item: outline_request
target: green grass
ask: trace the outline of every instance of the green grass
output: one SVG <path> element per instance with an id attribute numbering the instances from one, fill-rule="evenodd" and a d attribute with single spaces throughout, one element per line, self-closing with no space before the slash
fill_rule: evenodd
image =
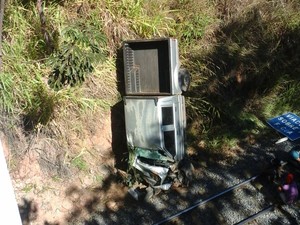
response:
<path id="1" fill-rule="evenodd" d="M 10 74 L 2 73 L 0 76 L 0 97 L 1 95 L 0 101 L 0 105 L 3 110 L 10 113 L 11 112 L 13 111 L 14 107 L 14 102 L 13 87 L 13 83 L 14 83 L 12 78 L 13 78 Z"/>
<path id="2" fill-rule="evenodd" d="M 22 190 L 23 192 L 28 193 L 35 189 L 36 188 L 36 184 L 31 183 L 27 183 L 29 184 L 26 184 L 24 188 Z"/>
<path id="3" fill-rule="evenodd" d="M 59 91 L 51 91 L 46 83 L 51 70 L 50 59 L 47 55 L 43 55 L 45 48 L 43 38 L 40 32 L 38 15 L 35 9 L 35 5 L 29 5 L 25 7 L 14 7 L 13 5 L 6 10 L 7 17 L 4 23 L 4 31 L 6 35 L 3 44 L 3 52 L 4 72 L 0 79 L 1 88 L 0 93 L 2 97 L 0 102 L 2 109 L 8 112 L 23 115 L 35 125 L 40 123 L 46 125 L 50 120 L 64 116 L 64 113 L 59 113 L 62 106 L 70 109 L 75 108 L 79 112 L 95 111 L 99 108 L 108 108 L 115 100 L 116 92 L 112 91 L 116 88 L 116 81 L 113 77 L 106 78 L 106 85 L 100 85 L 110 91 L 111 97 L 104 96 L 98 99 L 99 95 L 94 94 L 91 96 L 85 94 L 88 87 L 84 86 L 80 88 L 69 88 Z M 49 4 L 45 9 L 45 13 L 49 27 L 49 31 L 57 32 L 59 34 L 63 31 L 63 27 L 68 26 L 68 22 L 73 24 L 72 19 L 67 17 L 67 11 L 59 6 Z M 103 73 L 107 72 L 107 67 L 112 67 L 111 59 L 107 59 L 107 63 L 98 60 L 92 67 L 96 68 L 95 77 L 91 82 L 98 81 L 104 83 L 97 78 L 100 76 L 104 77 Z M 60 43 L 68 40 L 62 36 L 57 40 L 57 48 Z M 103 25 L 100 23 L 93 26 L 99 28 Z M 100 47 L 105 48 L 102 44 Z M 79 23 L 78 28 L 81 28 Z"/>
<path id="4" fill-rule="evenodd" d="M 122 21 L 122 24 L 126 24 L 132 31 L 128 31 L 128 33 L 133 33 L 137 36 L 141 38 L 147 38 L 163 36 L 167 36 L 174 32 L 173 26 L 175 21 L 169 16 L 170 12 L 168 4 L 157 0 L 152 1 L 138 0 L 140 1 L 128 0 L 123 1 L 106 1 L 105 4 L 110 15 L 112 19 Z M 156 7 L 159 5 L 161 7 Z"/>
<path id="5" fill-rule="evenodd" d="M 71 164 L 75 167 L 79 169 L 81 171 L 86 171 L 84 172 L 88 171 L 89 167 L 88 164 L 84 159 L 82 155 L 79 155 L 77 156 L 71 160 Z"/>
<path id="6" fill-rule="evenodd" d="M 19 121 L 25 120 L 32 126 L 27 132 L 35 133 L 37 127 L 47 130 L 55 130 L 53 138 L 59 140 L 61 149 L 67 149 L 68 138 L 73 133 L 81 133 L 86 125 L 85 121 L 94 114 L 107 112 L 121 98 L 118 88 L 122 81 L 116 76 L 121 69 L 117 63 L 118 59 L 117 51 L 121 46 L 123 40 L 130 39 L 173 37 L 178 39 L 181 65 L 189 70 L 192 76 L 191 88 L 186 95 L 189 140 L 198 140 L 202 138 L 211 143 L 211 148 L 221 148 L 235 145 L 238 138 L 242 138 L 251 133 L 258 135 L 266 128 L 261 124 L 268 118 L 289 111 L 300 114 L 298 91 L 300 83 L 299 79 L 300 51 L 299 43 L 300 29 L 300 4 L 298 0 L 284 1 L 242 1 L 201 0 L 197 1 L 179 0 L 148 1 L 144 0 L 126 0 L 118 1 L 112 0 L 83 2 L 75 0 L 60 5 L 50 2 L 45 4 L 46 28 L 52 38 L 53 48 L 47 46 L 41 31 L 40 20 L 35 4 L 22 5 L 20 1 L 14 1 L 7 5 L 4 18 L 3 47 L 3 72 L 0 78 L 0 101 L 1 113 L 17 120 L 16 124 L 23 128 Z M 80 85 L 72 85 L 65 83 L 58 89 L 51 89 L 48 82 L 50 76 L 56 68 L 61 68 L 61 58 L 67 59 L 59 75 L 81 80 Z M 70 51 L 63 52 L 64 48 L 72 49 L 73 44 L 79 48 L 76 61 Z M 71 162 L 84 170 L 86 162 L 80 158 Z M 83 69 L 87 64 L 91 66 L 89 70 Z M 83 57 L 86 63 L 80 64 Z M 72 73 L 73 68 L 79 73 Z M 102 55 L 101 61 L 96 57 Z"/>

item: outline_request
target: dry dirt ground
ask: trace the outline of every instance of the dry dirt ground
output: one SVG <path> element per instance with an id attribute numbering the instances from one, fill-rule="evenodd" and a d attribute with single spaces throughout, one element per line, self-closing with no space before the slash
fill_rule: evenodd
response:
<path id="1" fill-rule="evenodd" d="M 249 137 L 239 148 L 229 150 L 230 155 L 225 155 L 220 158 L 219 154 L 213 155 L 206 155 L 205 151 L 198 151 L 203 148 L 201 142 L 197 144 L 198 149 L 194 151 L 188 147 L 187 153 L 193 161 L 197 176 L 190 188 L 182 187 L 174 188 L 170 192 L 156 196 L 150 202 L 136 202 L 128 193 L 128 187 L 122 183 L 116 168 L 121 168 L 127 163 L 121 160 L 126 157 L 126 143 L 124 143 L 125 133 L 122 107 L 120 105 L 112 108 L 110 112 L 100 118 L 98 122 L 86 125 L 88 131 L 93 126 L 93 132 L 86 132 L 86 135 L 70 137 L 71 147 L 78 149 L 77 154 L 72 156 L 71 160 L 64 160 L 67 156 L 57 155 L 59 163 L 49 167 L 55 160 L 46 164 L 47 157 L 41 161 L 40 146 L 25 151 L 19 162 L 11 170 L 11 175 L 22 220 L 24 225 L 62 225 L 81 224 L 88 225 L 111 224 L 152 224 L 157 220 L 170 215 L 177 211 L 182 210 L 201 196 L 210 195 L 226 188 L 232 183 L 236 183 L 246 176 L 257 174 L 265 165 L 266 159 L 271 159 L 275 153 L 285 154 L 284 145 L 274 146 L 274 140 L 267 140 L 262 144 L 256 143 L 255 137 Z M 1 137 L 9 166 L 14 164 L 11 150 L 5 137 Z M 79 164 L 85 161 L 74 161 L 80 158 L 84 159 L 89 165 Z M 175 221 L 175 224 L 196 224 L 191 222 L 186 223 Z M 280 219 L 281 215 L 275 218 L 279 222 L 274 224 L 282 224 Z M 43 148 L 46 152 L 51 153 L 52 149 Z M 66 171 L 63 173 L 54 173 L 50 170 L 57 171 Z M 293 216 L 289 216 L 290 221 L 295 220 Z M 196 216 L 193 221 L 199 221 Z M 56 168 L 62 166 L 64 170 Z"/>
<path id="2" fill-rule="evenodd" d="M 81 145 L 82 149 L 81 155 L 85 154 L 89 156 L 89 165 L 84 168 L 78 169 L 73 167 L 71 172 L 66 176 L 60 176 L 49 173 L 42 168 L 38 152 L 33 150 L 27 151 L 23 156 L 16 167 L 17 169 L 11 171 L 12 180 L 22 220 L 24 225 L 31 224 L 72 224 L 75 219 L 84 221 L 89 219 L 90 213 L 97 209 L 104 207 L 111 209 L 113 211 L 117 210 L 123 203 L 119 200 L 124 198 L 127 192 L 126 187 L 116 180 L 108 177 L 115 173 L 114 166 L 115 162 L 112 150 L 112 142 L 111 119 L 110 115 L 106 115 L 102 120 L 101 125 L 96 128 L 92 135 L 81 141 L 74 140 L 74 145 Z M 9 146 L 4 138 L 4 146 L 6 158 L 9 164 L 11 158 Z M 93 149 L 89 151 L 84 151 L 84 149 Z"/>

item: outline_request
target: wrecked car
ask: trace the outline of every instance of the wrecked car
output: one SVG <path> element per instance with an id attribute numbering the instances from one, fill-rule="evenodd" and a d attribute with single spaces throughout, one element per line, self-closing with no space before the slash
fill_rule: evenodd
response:
<path id="1" fill-rule="evenodd" d="M 123 43 L 125 94 L 123 97 L 125 117 L 125 124 L 127 144 L 129 152 L 129 168 L 133 171 L 136 179 L 142 180 L 152 187 L 165 190 L 169 189 L 174 181 L 174 178 L 178 177 L 178 168 L 179 162 L 183 160 L 185 155 L 185 134 L 186 122 L 185 99 L 182 93 L 188 90 L 190 79 L 190 75 L 186 70 L 180 68 L 177 39 L 165 38 L 163 39 L 139 40 L 130 40 Z"/>

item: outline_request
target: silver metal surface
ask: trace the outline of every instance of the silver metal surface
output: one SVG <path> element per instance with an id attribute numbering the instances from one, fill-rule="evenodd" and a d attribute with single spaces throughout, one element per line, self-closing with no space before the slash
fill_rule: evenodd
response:
<path id="1" fill-rule="evenodd" d="M 124 70 L 125 80 L 125 89 L 126 95 L 176 95 L 182 93 L 179 82 L 179 78 L 178 74 L 179 70 L 179 63 L 178 44 L 176 39 L 170 38 L 165 38 L 161 39 L 137 40 L 128 40 L 123 43 Z"/>
<path id="2" fill-rule="evenodd" d="M 150 149 L 159 149 L 157 148 L 165 149 L 178 161 L 182 159 L 184 155 L 184 136 L 186 125 L 185 105 L 184 97 L 180 95 L 176 95 L 174 96 L 146 97 L 140 98 L 129 96 L 124 96 L 125 119 L 127 142 L 129 146 L 132 146 Z M 164 122 L 165 119 L 168 122 Z M 164 111 L 165 109 L 169 111 Z"/>

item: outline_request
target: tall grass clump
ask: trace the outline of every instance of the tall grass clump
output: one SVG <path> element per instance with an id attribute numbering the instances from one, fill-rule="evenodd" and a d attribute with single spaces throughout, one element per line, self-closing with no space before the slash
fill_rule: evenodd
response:
<path id="1" fill-rule="evenodd" d="M 191 118 L 191 130 L 199 136 L 207 133 L 207 138 L 216 135 L 221 136 L 245 138 L 252 133 L 257 136 L 266 128 L 260 124 L 259 119 L 253 120 L 252 118 L 266 119 L 277 114 L 287 111 L 298 112 L 299 99 L 295 91 L 299 81 L 299 36 L 299 1 L 280 2 L 270 1 L 250 1 L 214 1 L 210 2 L 216 11 L 214 19 L 212 24 L 204 28 L 204 34 L 198 42 L 207 47 L 197 48 L 191 48 L 185 56 L 184 63 L 191 70 L 193 81 L 188 96 L 192 105 L 187 105 L 188 114 Z M 205 132 L 199 131 L 202 127 L 206 127 Z M 206 126 L 198 125 L 206 122 Z M 210 109 L 214 110 L 207 114 Z"/>
<path id="2" fill-rule="evenodd" d="M 113 35 L 113 39 L 119 41 L 124 39 L 133 38 L 149 38 L 165 36 L 170 36 L 170 34 L 174 34 L 174 30 L 173 27 L 174 21 L 172 17 L 170 17 L 170 10 L 167 3 L 160 1 L 149 1 L 141 0 L 137 1 L 133 0 L 124 0 L 122 1 L 106 1 L 102 4 L 106 7 L 101 10 L 104 16 L 105 20 L 104 22 L 108 25 L 110 25 L 105 27 L 111 34 L 107 32 L 108 36 Z M 124 30 L 125 27 L 128 30 Z"/>
<path id="3" fill-rule="evenodd" d="M 14 90 L 13 85 L 14 85 L 14 81 L 11 75 L 7 73 L 1 73 L 0 78 L 0 97 L 1 95 L 0 102 L 0 107 L 4 112 L 11 113 L 14 109 L 14 93 L 13 95 Z"/>
<path id="4" fill-rule="evenodd" d="M 299 93 L 298 95 L 300 82 L 299 80 L 292 80 L 286 79 L 288 80 L 282 80 L 282 83 L 278 84 L 277 88 L 269 95 L 265 97 L 262 101 L 264 106 L 263 109 L 263 114 L 266 118 L 270 118 L 284 113 L 287 112 L 292 112 L 298 115 L 300 114 L 299 99 Z"/>
<path id="5" fill-rule="evenodd" d="M 5 74 L 1 78 L 2 83 L 5 83 L 6 91 L 2 93 L 2 99 L 6 99 L 4 109 L 7 109 L 11 113 L 19 115 L 27 116 L 28 113 L 35 117 L 40 119 L 45 122 L 45 117 L 40 115 L 45 115 L 45 104 L 38 110 L 35 105 L 39 102 L 46 103 L 50 98 L 43 92 L 39 93 L 40 90 L 44 90 L 46 86 L 42 79 L 43 70 L 45 70 L 45 67 L 37 56 L 37 51 L 43 51 L 44 48 L 40 49 L 37 47 L 39 42 L 35 30 L 34 25 L 39 18 L 34 17 L 33 9 L 23 8 L 20 3 L 15 5 L 8 5 L 5 13 L 4 28 L 3 51 L 3 62 Z M 36 115 L 32 115 L 33 112 L 40 112 Z M 8 88 L 13 89 L 10 93 Z M 44 111 L 42 114 L 40 110 Z"/>
<path id="6" fill-rule="evenodd" d="M 237 116 L 253 99 L 256 95 L 267 95 L 277 84 L 282 74 L 288 74 L 287 79 L 294 79 L 296 71 L 295 67 L 297 60 L 298 53 L 294 50 L 299 48 L 296 35 L 299 31 L 289 29 L 288 20 L 293 11 L 286 12 L 286 10 L 283 6 L 270 3 L 266 3 L 262 1 L 255 4 L 241 5 L 239 9 L 230 13 L 223 22 L 216 36 L 218 44 L 208 56 L 215 64 L 207 66 L 215 73 L 218 81 L 217 86 L 209 92 L 211 100 L 217 104 L 225 119 L 236 113 Z M 207 86 L 212 86 L 215 82 L 210 80 Z M 288 54 L 287 48 L 291 48 Z M 236 8 L 239 5 L 235 4 Z"/>
<path id="7" fill-rule="evenodd" d="M 212 44 L 207 41 L 209 38 L 212 42 L 211 36 L 219 23 L 219 20 L 216 16 L 215 11 L 210 2 L 205 0 L 199 1 L 170 1 L 171 16 L 175 21 L 174 27 L 175 31 L 174 37 L 178 39 L 180 60 L 181 66 L 187 69 L 192 74 L 192 82 L 189 91 L 185 94 L 188 119 L 191 124 L 193 136 L 197 136 L 203 132 L 207 132 L 210 128 L 214 119 L 219 117 L 219 112 L 212 102 L 204 95 L 205 91 L 201 88 L 205 81 L 215 76 L 209 65 L 205 55 L 206 54 L 211 51 Z M 194 56 L 196 55 L 203 58 L 203 60 Z"/>
<path id="8" fill-rule="evenodd" d="M 263 111 L 270 117 L 290 111 L 292 112 L 299 113 L 299 102 L 298 98 L 299 76 L 300 71 L 298 66 L 300 62 L 300 12 L 300 1 L 289 1 L 278 4 L 272 14 L 274 23 L 274 26 L 270 25 L 266 31 L 266 35 L 273 44 L 272 50 L 272 54 L 270 57 L 271 64 L 269 69 L 272 76 L 265 87 L 266 93 L 270 93 L 269 95 L 265 95 L 265 99 L 263 99 Z"/>
<path id="9" fill-rule="evenodd" d="M 8 4 L 5 13 L 3 45 L 3 72 L 0 78 L 0 85 L 1 127 L 5 127 L 11 144 L 18 143 L 14 149 L 19 157 L 34 147 L 45 160 L 41 160 L 43 168 L 51 168 L 51 173 L 56 171 L 56 155 L 75 154 L 77 150 L 71 138 L 80 136 L 79 140 L 84 140 L 87 129 L 91 130 L 95 129 L 95 123 L 101 123 L 100 119 L 118 99 L 116 73 L 115 58 L 106 54 L 111 50 L 107 46 L 106 38 L 103 29 L 103 21 L 100 17 L 99 8 L 92 5 L 74 1 L 60 5 L 48 3 L 43 6 L 46 19 L 46 29 L 50 35 L 53 46 L 48 46 L 42 32 L 39 15 L 34 4 L 29 3 L 25 5 L 16 1 Z M 56 70 L 57 79 L 49 80 Z M 64 166 L 66 161 L 61 161 L 60 165 Z M 69 148 L 71 144 L 74 148 Z"/>
<path id="10" fill-rule="evenodd" d="M 2 83 L 6 83 L 6 91 L 10 87 L 14 92 L 3 91 L 2 94 L 2 99 L 6 99 L 4 108 L 9 108 L 9 112 L 15 112 L 20 113 L 31 100 L 31 89 L 34 82 L 36 72 L 35 71 L 34 61 L 30 61 L 30 55 L 27 50 L 28 39 L 30 41 L 31 33 L 31 24 L 27 20 L 27 10 L 19 6 L 20 7 L 7 7 L 6 16 L 4 22 L 3 54 L 3 70 L 5 74 L 1 78 Z"/>
<path id="11" fill-rule="evenodd" d="M 16 5 L 8 5 L 4 25 L 4 31 L 3 56 L 5 74 L 1 78 L 1 82 L 4 88 L 1 93 L 3 94 L 2 103 L 7 110 L 16 112 L 23 115 L 28 119 L 39 121 L 43 124 L 47 124 L 48 119 L 53 118 L 54 108 L 60 108 L 61 101 L 70 106 L 77 107 L 82 110 L 87 110 L 106 107 L 105 100 L 89 98 L 91 96 L 83 96 L 85 91 L 78 88 L 70 89 L 58 92 L 50 90 L 47 83 L 48 75 L 54 72 L 55 77 L 51 76 L 49 81 L 50 87 L 62 88 L 64 85 L 81 83 L 86 79 L 86 75 L 90 73 L 95 67 L 99 71 L 99 66 L 105 60 L 105 38 L 101 28 L 101 22 L 97 23 L 93 20 L 88 20 L 88 16 L 95 15 L 95 12 L 89 14 L 91 11 L 73 14 L 60 6 L 51 4 L 44 8 L 49 26 L 53 28 L 47 30 L 55 32 L 55 47 L 51 56 L 45 54 L 45 42 L 40 31 L 39 17 L 34 4 L 24 5 L 15 2 Z M 13 88 L 15 92 L 8 92 L 9 88 Z M 57 113 L 55 117 L 60 117 Z M 35 124 L 37 122 L 30 121 Z"/>
<path id="12" fill-rule="evenodd" d="M 172 11 L 172 15 L 176 22 L 175 28 L 176 30 L 175 36 L 179 41 L 180 47 L 182 54 L 189 53 L 203 49 L 207 49 L 207 46 L 204 46 L 203 40 L 212 30 L 215 25 L 218 24 L 218 19 L 216 16 L 214 7 L 211 5 L 210 1 L 204 0 L 198 1 L 176 1 L 171 5 Z"/>

